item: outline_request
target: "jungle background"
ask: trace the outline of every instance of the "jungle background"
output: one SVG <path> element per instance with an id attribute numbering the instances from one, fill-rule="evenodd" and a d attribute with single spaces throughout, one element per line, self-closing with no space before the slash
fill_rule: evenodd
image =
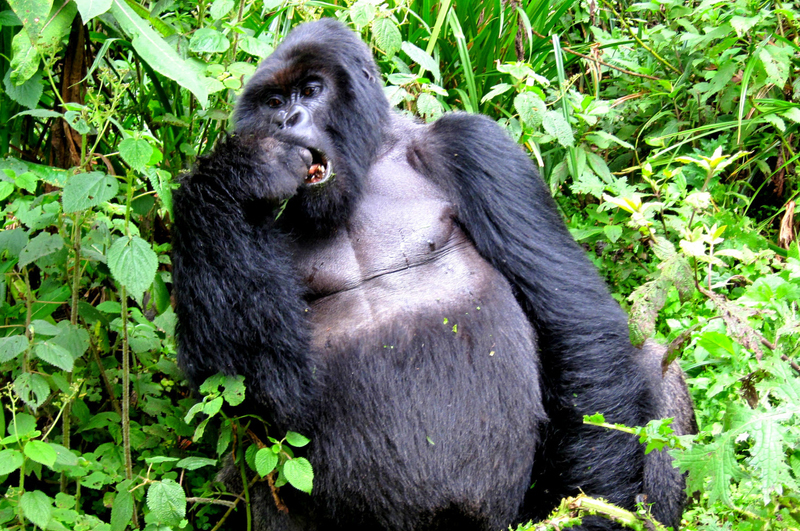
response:
<path id="1" fill-rule="evenodd" d="M 701 431 L 694 437 L 674 438 L 667 423 L 625 428 L 654 448 L 668 447 L 687 476 L 691 500 L 684 518 L 684 528 L 711 530 L 799 529 L 800 525 L 800 255 L 796 240 L 800 119 L 800 1 L 646 0 L 640 2 L 595 0 L 364 0 L 335 2 L 266 0 L 0 0 L 0 301 L 0 529 L 97 530 L 224 529 L 231 510 L 247 511 L 247 492 L 227 494 L 213 480 L 222 457 L 234 449 L 240 463 L 276 489 L 313 489 L 313 469 L 295 450 L 308 442 L 299 433 L 252 444 L 246 434 L 252 418 L 232 418 L 223 404 L 239 404 L 245 391 L 241 378 L 211 378 L 200 399 L 188 389 L 176 366 L 170 267 L 171 195 L 181 175 L 229 129 L 234 100 L 254 68 L 295 24 L 325 16 L 337 17 L 358 32 L 374 51 L 392 104 L 427 121 L 451 110 L 486 113 L 532 154 L 574 234 L 604 275 L 616 300 L 631 314 L 631 337 L 637 344 L 654 337 L 686 371 Z M 620 512 L 598 500 L 566 500 L 540 528 L 560 528 L 595 510 L 639 530 L 647 527 L 646 499 L 636 513 Z"/>

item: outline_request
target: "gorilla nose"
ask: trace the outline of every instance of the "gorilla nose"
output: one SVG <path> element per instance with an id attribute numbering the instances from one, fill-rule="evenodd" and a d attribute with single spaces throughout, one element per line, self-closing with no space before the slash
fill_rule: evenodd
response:
<path id="1" fill-rule="evenodd" d="M 307 125 L 310 120 L 309 114 L 303 107 L 297 106 L 293 106 L 287 113 L 282 125 L 282 129 L 297 128 L 301 128 Z"/>

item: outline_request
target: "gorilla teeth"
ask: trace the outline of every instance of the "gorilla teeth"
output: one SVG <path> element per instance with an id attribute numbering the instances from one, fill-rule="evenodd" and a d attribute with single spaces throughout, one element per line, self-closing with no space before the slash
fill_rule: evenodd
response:
<path id="1" fill-rule="evenodd" d="M 305 184 L 317 184 L 327 180 L 330 175 L 330 166 L 327 159 L 323 154 L 316 150 L 310 149 L 313 157 L 313 162 L 309 168 L 308 173 L 305 179 Z"/>

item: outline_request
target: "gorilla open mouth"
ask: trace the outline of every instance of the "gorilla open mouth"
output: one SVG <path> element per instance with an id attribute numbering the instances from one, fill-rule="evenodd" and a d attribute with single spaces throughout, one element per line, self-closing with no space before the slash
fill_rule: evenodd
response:
<path id="1" fill-rule="evenodd" d="M 314 185 L 322 183 L 328 180 L 332 174 L 332 164 L 323 153 L 318 150 L 312 148 L 308 148 L 312 156 L 312 163 L 309 168 L 307 176 L 305 178 L 305 184 L 310 185 Z"/>

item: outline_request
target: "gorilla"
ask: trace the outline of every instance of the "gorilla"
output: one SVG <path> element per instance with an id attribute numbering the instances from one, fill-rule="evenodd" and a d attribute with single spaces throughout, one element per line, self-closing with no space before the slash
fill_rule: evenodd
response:
<path id="1" fill-rule="evenodd" d="M 391 111 L 370 49 L 353 32 L 334 20 L 321 20 L 296 27 L 255 72 L 237 103 L 235 133 L 220 142 L 182 182 L 174 197 L 173 260 L 180 365 L 193 386 L 216 373 L 246 376 L 248 408 L 269 422 L 271 434 L 293 429 L 312 439 L 305 451 L 316 472 L 311 496 L 287 487 L 279 492 L 287 511 L 279 510 L 266 483 L 257 483 L 251 497 L 257 530 L 411 530 L 456 529 L 498 530 L 522 521 L 545 518 L 564 496 L 585 492 L 631 509 L 643 495 L 658 521 L 678 527 L 683 503 L 683 479 L 666 454 L 647 457 L 635 436 L 582 423 L 583 415 L 601 412 L 609 422 L 638 426 L 663 415 L 674 416 L 680 432 L 690 431 L 694 416 L 679 369 L 662 376 L 658 353 L 644 353 L 630 343 L 626 316 L 564 224 L 555 203 L 526 153 L 494 122 L 483 116 L 454 112 L 426 125 Z M 609 529 L 615 525 L 597 517 L 584 519 L 583 529 Z"/>

